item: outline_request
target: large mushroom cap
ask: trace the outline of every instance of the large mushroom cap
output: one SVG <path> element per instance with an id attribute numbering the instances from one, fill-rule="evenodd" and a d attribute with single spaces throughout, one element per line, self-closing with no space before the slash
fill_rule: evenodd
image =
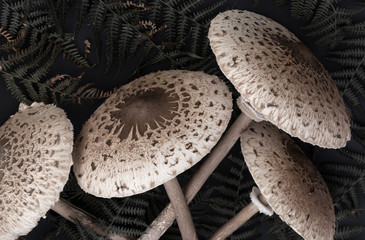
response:
<path id="1" fill-rule="evenodd" d="M 122 87 L 98 108 L 84 125 L 76 141 L 74 155 L 74 171 L 79 184 L 85 191 L 100 197 L 123 197 L 147 191 L 164 183 L 191 167 L 207 154 L 219 139 L 226 128 L 230 118 L 232 109 L 232 99 L 227 87 L 221 80 L 214 76 L 199 72 L 172 70 L 154 73 L 141 77 Z"/>
<path id="2" fill-rule="evenodd" d="M 67 181 L 72 163 L 72 159 L 71 155 L 73 144 L 73 127 L 63 110 L 52 105 L 45 105 L 41 103 L 34 103 L 29 107 L 23 104 L 20 105 L 19 111 L 3 124 L 0 129 L 0 239 L 16 239 L 19 235 L 24 235 L 31 231 L 37 224 L 38 220 L 59 200 L 59 195 Z"/>
<path id="3" fill-rule="evenodd" d="M 328 73 L 321 64 L 303 43 L 283 26 L 266 17 L 248 11 L 230 10 L 217 15 L 212 21 L 209 31 L 210 44 L 221 70 L 232 83 L 246 101 L 248 101 L 255 110 L 264 115 L 266 119 L 273 123 L 291 135 L 298 137 L 304 141 L 323 147 L 336 148 L 345 146 L 351 135 L 349 118 L 342 98 Z"/>
<path id="4" fill-rule="evenodd" d="M 250 172 L 265 198 L 274 211 L 284 221 L 290 226 L 306 240 L 332 240 L 335 230 L 335 219 L 333 203 L 327 187 L 323 179 L 318 171 L 312 163 L 288 135 L 278 129 L 273 125 L 267 122 L 261 123 L 251 123 L 249 127 L 241 136 L 241 146 L 244 157 Z"/>

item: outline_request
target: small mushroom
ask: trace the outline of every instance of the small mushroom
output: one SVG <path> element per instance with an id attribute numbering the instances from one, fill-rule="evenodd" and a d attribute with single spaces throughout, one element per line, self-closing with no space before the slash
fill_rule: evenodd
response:
<path id="1" fill-rule="evenodd" d="M 84 125 L 76 141 L 75 150 L 73 154 L 75 163 L 73 170 L 80 186 L 87 192 L 100 197 L 124 197 L 145 192 L 164 183 L 175 211 L 181 211 L 178 216 L 188 211 L 185 198 L 175 177 L 190 168 L 204 157 L 218 141 L 228 124 L 232 109 L 232 103 L 231 94 L 225 84 L 217 77 L 200 72 L 175 70 L 152 73 L 137 79 L 122 87 L 98 108 Z M 180 224 L 181 235 L 185 234 Z M 186 210 L 180 210 L 185 204 Z"/>
<path id="2" fill-rule="evenodd" d="M 261 191 L 261 194 L 257 194 L 259 200 L 253 201 L 255 204 L 250 204 L 217 231 L 210 239 L 224 239 L 237 229 L 262 208 L 253 206 L 262 201 L 264 207 L 268 204 L 279 217 L 289 225 L 294 230 L 306 240 L 332 240 L 335 232 L 335 216 L 333 203 L 328 189 L 324 180 L 316 168 L 289 136 L 268 122 L 262 123 L 252 123 L 246 131 L 241 136 L 241 149 L 250 172 L 256 183 Z"/>
<path id="3" fill-rule="evenodd" d="M 72 160 L 71 154 L 73 146 L 73 127 L 70 121 L 68 120 L 64 111 L 52 105 L 46 105 L 42 103 L 33 103 L 30 107 L 20 103 L 19 111 L 7 120 L 0 128 L 0 223 L 0 239 L 17 239 L 18 236 L 24 235 L 31 231 L 37 224 L 40 219 L 59 200 L 59 195 L 68 179 Z"/>
<path id="4" fill-rule="evenodd" d="M 221 70 L 232 83 L 247 104 L 243 102 L 238 104 L 245 109 L 251 109 L 240 114 L 224 135 L 186 186 L 185 195 L 189 202 L 196 194 L 210 175 L 229 151 L 251 121 L 251 116 L 255 119 L 266 119 L 291 135 L 297 137 L 306 142 L 326 148 L 342 148 L 351 137 L 350 122 L 342 97 L 326 70 L 305 45 L 286 28 L 270 19 L 261 15 L 247 11 L 235 10 L 230 10 L 219 14 L 212 20 L 208 35 L 213 53 Z M 169 211 L 155 220 L 141 239 L 148 239 L 150 234 L 159 235 L 173 223 L 173 212 Z M 160 227 L 163 221 L 164 228 Z"/>

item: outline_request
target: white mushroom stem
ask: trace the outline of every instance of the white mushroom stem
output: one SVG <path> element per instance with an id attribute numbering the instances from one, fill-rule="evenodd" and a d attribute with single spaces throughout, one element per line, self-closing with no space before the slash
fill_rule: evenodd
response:
<path id="1" fill-rule="evenodd" d="M 240 136 L 250 123 L 251 119 L 247 117 L 244 113 L 241 113 L 235 121 L 230 127 L 210 153 L 202 164 L 198 171 L 195 173 L 185 188 L 185 194 L 186 202 L 190 203 L 191 201 L 200 189 L 211 174 L 224 158 L 236 142 Z M 172 224 L 175 218 L 175 215 L 172 207 L 170 202 L 165 208 L 146 230 L 146 233 L 139 238 L 141 240 L 148 240 L 159 239 L 164 233 Z"/>
<path id="2" fill-rule="evenodd" d="M 54 211 L 66 219 L 74 223 L 75 223 L 76 220 L 80 222 L 84 225 L 95 231 L 97 234 L 108 237 L 112 240 L 132 240 L 133 238 L 121 236 L 116 234 L 108 233 L 104 231 L 98 226 L 95 223 L 96 220 L 95 217 L 88 213 L 78 208 L 72 204 L 63 199 L 61 199 L 53 206 L 52 210 Z"/>
<path id="3" fill-rule="evenodd" d="M 217 230 L 208 240 L 218 240 L 225 239 L 229 236 L 235 231 L 249 220 L 253 216 L 258 212 L 264 213 L 270 216 L 274 213 L 271 208 L 268 204 L 264 196 L 259 192 L 258 188 L 254 188 L 251 194 L 251 203 L 250 203 L 240 211 L 237 215 L 232 218 Z"/>
<path id="4" fill-rule="evenodd" d="M 182 238 L 182 239 L 187 240 L 198 240 L 197 236 L 191 215 L 190 211 L 183 192 L 176 178 L 175 178 L 163 184 L 167 193 L 172 205 L 175 214 Z"/>

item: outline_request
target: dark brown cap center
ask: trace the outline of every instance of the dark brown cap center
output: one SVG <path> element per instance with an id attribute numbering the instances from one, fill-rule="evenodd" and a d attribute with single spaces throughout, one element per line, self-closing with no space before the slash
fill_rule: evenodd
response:
<path id="1" fill-rule="evenodd" d="M 278 40 L 279 44 L 281 45 L 285 52 L 285 55 L 288 56 L 290 55 L 293 59 L 294 60 L 294 64 L 302 64 L 314 69 L 316 71 L 321 72 L 322 70 L 321 66 L 319 62 L 316 57 L 315 57 L 307 46 L 306 46 L 301 42 L 297 42 L 282 40 Z"/>
<path id="2" fill-rule="evenodd" d="M 178 108 L 178 104 L 179 96 L 172 90 L 166 90 L 162 88 L 152 88 L 147 90 L 140 90 L 134 95 L 129 96 L 125 98 L 124 102 L 118 104 L 115 106 L 119 109 L 110 113 L 111 120 L 115 123 L 106 127 L 108 130 L 115 129 L 113 134 L 118 134 L 119 139 L 122 141 L 132 134 L 132 139 L 138 140 L 138 134 L 142 136 L 147 130 L 149 128 L 153 130 L 159 128 L 164 129 L 168 125 L 170 125 L 170 121 L 177 115 L 176 111 Z"/>

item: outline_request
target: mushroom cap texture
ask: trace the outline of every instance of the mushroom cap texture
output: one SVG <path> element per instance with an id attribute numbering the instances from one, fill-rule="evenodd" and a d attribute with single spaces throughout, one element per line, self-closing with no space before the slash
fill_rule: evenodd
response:
<path id="1" fill-rule="evenodd" d="M 269 122 L 264 122 L 258 123 L 252 122 L 246 130 L 241 136 L 241 149 L 250 172 L 263 195 L 276 214 L 306 240 L 332 240 L 335 232 L 335 216 L 333 203 L 328 189 L 322 177 L 314 165 L 288 135 L 281 131 Z"/>
<path id="2" fill-rule="evenodd" d="M 121 87 L 98 108 L 84 125 L 76 140 L 74 154 L 74 172 L 80 186 L 87 192 L 97 196 L 107 198 L 129 196 L 147 191 L 168 181 L 190 168 L 204 157 L 218 141 L 225 130 L 231 117 L 232 105 L 232 98 L 227 86 L 218 77 L 199 72 L 176 70 L 171 70 L 152 73 L 141 77 Z"/>
<path id="3" fill-rule="evenodd" d="M 300 40 L 286 28 L 270 19 L 261 15 L 247 11 L 235 10 L 231 10 L 218 14 L 211 22 L 208 37 L 220 69 L 231 82 L 242 96 L 251 104 L 254 109 L 264 115 L 267 120 L 273 123 L 283 130 L 291 135 L 299 138 L 306 142 L 326 148 L 337 148 L 345 146 L 347 141 L 351 139 L 350 121 L 342 98 L 331 77 L 324 67 Z"/>
<path id="4" fill-rule="evenodd" d="M 73 131 L 73 127 L 63 110 L 53 105 L 46 105 L 42 103 L 33 103 L 30 107 L 20 103 L 19 111 L 9 118 L 0 128 L 0 224 L 0 239 L 16 239 L 20 236 L 28 233 L 36 226 L 41 217 L 45 216 L 46 212 L 58 201 L 59 195 L 67 181 L 72 163 Z"/>

